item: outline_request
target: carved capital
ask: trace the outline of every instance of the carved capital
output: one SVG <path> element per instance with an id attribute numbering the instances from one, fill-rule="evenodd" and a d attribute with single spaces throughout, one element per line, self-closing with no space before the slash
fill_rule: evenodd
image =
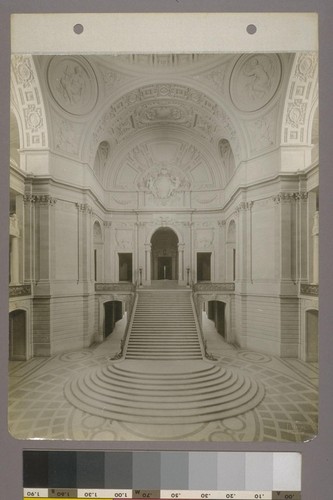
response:
<path id="1" fill-rule="evenodd" d="M 242 211 L 250 210 L 253 205 L 253 201 L 249 201 L 251 202 L 240 202 L 236 207 L 235 212 L 238 213 Z"/>
<path id="2" fill-rule="evenodd" d="M 104 221 L 103 224 L 104 227 L 108 228 L 112 227 L 112 221 Z"/>
<path id="3" fill-rule="evenodd" d="M 40 205 L 45 206 L 53 206 L 56 204 L 57 200 L 57 199 L 47 194 L 43 194 L 41 195 L 35 195 L 35 199 L 34 201 Z"/>
<path id="4" fill-rule="evenodd" d="M 306 201 L 308 198 L 308 193 L 306 192 L 298 192 L 293 194 L 295 194 L 295 199 L 298 201 Z"/>
<path id="5" fill-rule="evenodd" d="M 35 203 L 36 199 L 35 195 L 29 194 L 23 196 L 23 200 L 25 204 L 31 203 Z"/>
<path id="6" fill-rule="evenodd" d="M 291 202 L 291 201 L 296 199 L 296 193 L 285 192 L 281 192 L 274 196 L 273 195 L 273 200 L 275 204 L 279 204 L 282 202 Z"/>
<path id="7" fill-rule="evenodd" d="M 219 220 L 218 222 L 218 226 L 222 228 L 226 226 L 226 220 Z"/>
<path id="8" fill-rule="evenodd" d="M 92 208 L 89 204 L 85 203 L 76 203 L 77 210 L 85 214 L 92 214 L 93 212 Z"/>

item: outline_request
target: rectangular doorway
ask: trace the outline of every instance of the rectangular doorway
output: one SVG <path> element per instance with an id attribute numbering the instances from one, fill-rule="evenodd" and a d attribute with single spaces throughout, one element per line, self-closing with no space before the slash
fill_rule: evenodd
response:
<path id="1" fill-rule="evenodd" d="M 198 252 L 197 255 L 197 281 L 210 281 L 211 279 L 211 252 Z"/>
<path id="2" fill-rule="evenodd" d="M 119 258 L 119 281 L 127 281 L 132 282 L 132 253 L 120 253 L 118 254 Z"/>
<path id="3" fill-rule="evenodd" d="M 166 279 L 171 280 L 172 278 L 172 257 L 158 257 L 158 280 Z"/>

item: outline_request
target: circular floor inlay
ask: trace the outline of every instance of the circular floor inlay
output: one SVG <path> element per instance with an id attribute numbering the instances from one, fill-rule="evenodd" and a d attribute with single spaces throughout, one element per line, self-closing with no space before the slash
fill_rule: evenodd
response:
<path id="1" fill-rule="evenodd" d="M 227 418 L 229 419 L 224 419 L 223 422 L 224 426 L 229 429 L 232 430 L 240 431 L 241 430 L 244 428 L 244 423 L 238 418 Z"/>
<path id="2" fill-rule="evenodd" d="M 85 351 L 82 351 L 78 352 L 71 352 L 65 353 L 59 356 L 59 359 L 62 361 L 71 362 L 80 361 L 92 357 L 92 353 L 90 352 Z"/>
<path id="3" fill-rule="evenodd" d="M 88 417 L 84 419 L 83 423 L 84 427 L 88 428 L 88 429 L 92 428 L 96 428 L 99 427 L 104 424 L 105 420 L 104 418 L 93 416 L 88 416 Z"/>
<path id="4" fill-rule="evenodd" d="M 67 400 L 75 407 L 94 416 L 126 422 L 149 424 L 194 424 L 234 417 L 252 409 L 260 403 L 264 396 L 264 386 L 254 378 L 246 375 L 236 368 L 225 368 L 204 360 L 146 362 L 123 360 L 88 370 L 66 384 L 64 390 Z"/>
<path id="5" fill-rule="evenodd" d="M 271 361 L 271 357 L 261 353 L 251 352 L 239 352 L 238 355 L 241 359 L 255 363 L 267 363 Z"/>

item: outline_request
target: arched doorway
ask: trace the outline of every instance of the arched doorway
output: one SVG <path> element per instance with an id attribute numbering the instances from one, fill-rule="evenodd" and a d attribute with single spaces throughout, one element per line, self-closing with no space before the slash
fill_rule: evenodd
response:
<path id="1" fill-rule="evenodd" d="M 153 235 L 151 239 L 151 260 L 152 280 L 177 280 L 178 276 L 178 238 L 175 232 L 169 228 L 159 228 Z"/>
<path id="2" fill-rule="evenodd" d="M 306 361 L 311 362 L 317 362 L 318 360 L 318 310 L 307 310 L 306 313 Z"/>
<path id="3" fill-rule="evenodd" d="M 9 315 L 9 360 L 27 360 L 26 345 L 26 311 L 22 310 L 14 310 Z"/>
<path id="4" fill-rule="evenodd" d="M 121 301 L 111 301 L 104 303 L 104 338 L 108 337 L 113 331 L 116 323 L 118 321 L 123 318 L 123 305 Z"/>

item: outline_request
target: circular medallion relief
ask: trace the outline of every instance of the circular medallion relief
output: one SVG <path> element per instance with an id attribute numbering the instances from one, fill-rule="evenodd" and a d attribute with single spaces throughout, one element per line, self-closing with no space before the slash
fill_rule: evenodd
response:
<path id="1" fill-rule="evenodd" d="M 83 57 L 55 56 L 50 62 L 48 69 L 48 84 L 53 97 L 60 107 L 69 113 L 76 115 L 83 115 L 89 113 L 95 106 L 97 99 L 97 84 L 96 77 L 93 70 L 87 61 Z"/>
<path id="2" fill-rule="evenodd" d="M 239 110 L 249 112 L 258 110 L 265 106 L 274 96 L 280 83 L 281 75 L 281 63 L 279 57 L 274 54 L 254 54 L 256 55 L 243 56 L 238 60 L 233 70 L 230 81 L 230 95 L 233 103 Z"/>

